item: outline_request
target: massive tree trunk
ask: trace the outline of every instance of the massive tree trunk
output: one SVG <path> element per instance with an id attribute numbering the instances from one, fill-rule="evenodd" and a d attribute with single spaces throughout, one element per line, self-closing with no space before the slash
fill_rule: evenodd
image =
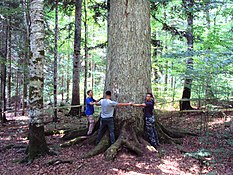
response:
<path id="1" fill-rule="evenodd" d="M 29 63 L 30 69 L 29 98 L 29 109 L 28 113 L 30 118 L 29 127 L 29 145 L 28 149 L 29 157 L 29 161 L 40 155 L 42 155 L 48 152 L 48 148 L 46 142 L 44 134 L 43 111 L 43 91 L 44 79 L 43 74 L 44 52 L 44 13 L 43 14 L 44 0 L 32 0 L 31 3 L 30 14 L 31 20 L 30 37 L 31 57 Z"/>
<path id="2" fill-rule="evenodd" d="M 105 90 L 110 90 L 112 93 L 112 99 L 121 102 L 126 102 L 133 101 L 137 103 L 141 103 L 144 102 L 146 92 L 151 92 L 151 53 L 150 8 L 148 0 L 118 0 L 116 1 L 110 1 L 109 27 L 108 38 L 108 51 L 107 55 L 108 63 L 106 75 Z M 144 120 L 142 108 L 127 106 L 129 107 L 121 107 L 117 108 L 114 116 L 115 126 L 116 142 L 110 146 L 109 139 L 109 134 L 106 132 L 98 145 L 94 147 L 94 149 L 87 153 L 86 157 L 90 157 L 98 154 L 104 152 L 107 160 L 112 160 L 123 147 L 132 151 L 139 155 L 141 155 L 150 144 L 144 139 Z M 170 143 L 176 143 L 179 141 L 171 137 L 181 137 L 185 135 L 173 132 L 171 132 L 164 127 L 157 121 L 155 125 L 159 134 L 160 141 Z M 87 140 L 88 143 L 93 143 L 95 140 L 97 135 L 98 121 L 95 126 L 94 133 Z M 79 137 L 61 145 L 64 146 L 69 146 L 78 142 L 84 139 L 84 137 Z M 79 131 L 75 134 L 74 132 L 65 136 L 65 137 L 70 139 L 81 135 Z"/>
<path id="3" fill-rule="evenodd" d="M 54 48 L 54 76 L 53 74 L 54 82 L 54 94 L 53 92 L 54 98 L 54 105 L 55 109 L 54 110 L 54 114 L 53 121 L 57 121 L 58 120 L 57 115 L 57 107 L 56 109 L 57 105 L 57 64 L 58 50 L 58 46 L 57 48 L 58 42 L 58 0 L 56 0 L 55 3 L 55 35 L 54 39 L 55 43 Z"/>
<path id="4" fill-rule="evenodd" d="M 151 92 L 151 60 L 150 56 L 151 52 L 150 37 L 151 32 L 150 29 L 150 12 L 149 1 L 145 0 L 119 0 L 117 1 L 110 1 L 109 27 L 108 40 L 108 52 L 107 56 L 108 62 L 106 78 L 105 89 L 112 91 L 112 99 L 121 102 L 126 102 L 133 101 L 137 103 L 142 103 L 146 92 Z M 125 146 L 136 153 L 141 154 L 142 152 L 142 145 L 146 142 L 142 141 L 144 128 L 143 113 L 141 108 L 129 107 L 122 107 L 116 110 L 115 121 L 115 127 L 116 135 L 118 138 L 115 143 L 108 148 L 108 135 L 105 135 L 100 142 L 88 155 L 89 157 L 107 149 L 106 154 L 106 159 L 113 159 L 116 155 L 118 150 L 123 146 Z"/>
<path id="5" fill-rule="evenodd" d="M 81 25 L 82 19 L 81 21 L 82 9 L 82 0 L 76 0 L 75 3 L 75 27 L 74 46 L 74 50 L 73 69 L 73 83 L 72 94 L 72 98 L 71 105 L 80 105 L 80 69 L 81 67 L 80 62 L 81 52 L 80 54 L 81 48 Z M 70 115 L 75 116 L 79 115 L 80 117 L 81 111 L 80 107 L 72 107 L 69 113 Z"/>
<path id="6" fill-rule="evenodd" d="M 191 73 L 190 73 L 193 68 L 193 59 L 191 56 L 187 61 L 187 67 L 186 76 L 184 82 L 184 86 L 183 90 L 182 99 L 184 99 L 185 100 L 181 102 L 181 110 L 186 110 L 193 109 L 190 104 L 191 90 L 192 80 Z M 190 53 L 193 49 L 194 40 L 193 33 L 193 20 L 194 16 L 193 14 L 194 0 L 183 0 L 183 7 L 184 7 L 186 12 L 187 18 L 188 27 L 185 36 L 187 40 L 188 51 L 190 51 Z"/>

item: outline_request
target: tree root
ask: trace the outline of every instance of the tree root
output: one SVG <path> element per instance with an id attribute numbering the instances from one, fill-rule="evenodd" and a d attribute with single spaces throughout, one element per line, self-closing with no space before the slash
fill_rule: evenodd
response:
<path id="1" fill-rule="evenodd" d="M 88 138 L 86 137 L 88 136 L 82 136 L 75 138 L 62 144 L 60 144 L 60 147 L 68 147 L 76 144 Z"/>
<path id="2" fill-rule="evenodd" d="M 182 138 L 188 135 L 191 136 L 198 136 L 197 134 L 188 132 L 175 131 L 171 131 L 165 128 L 160 122 L 156 122 L 156 127 L 160 127 L 164 133 L 165 133 L 169 136 L 173 138 Z"/>
<path id="3" fill-rule="evenodd" d="M 109 138 L 109 134 L 110 133 L 106 132 L 105 133 L 99 144 L 97 145 L 84 156 L 84 158 L 87 158 L 92 157 L 101 153 L 104 153 L 106 160 L 113 160 L 116 156 L 119 151 L 124 147 L 135 153 L 140 156 L 144 154 L 143 153 L 146 149 L 153 152 L 157 152 L 156 148 L 153 148 L 147 141 L 143 139 L 143 137 L 142 133 L 140 134 L 136 133 L 133 127 L 128 125 L 124 123 L 121 128 L 119 135 L 115 143 L 110 146 Z M 71 131 L 67 133 L 65 137 L 62 139 L 67 139 L 72 138 L 75 136 L 79 136 L 65 143 L 60 145 L 61 147 L 65 147 L 73 145 L 82 142 L 81 144 L 92 144 L 96 141 L 97 133 L 99 122 L 97 122 L 95 126 L 94 133 L 90 136 L 81 136 L 80 138 L 80 135 L 86 135 L 87 129 Z M 181 140 L 177 139 L 178 138 L 184 137 L 186 135 L 196 135 L 196 134 L 185 132 L 173 132 L 167 129 L 161 124 L 157 121 L 155 124 L 159 137 L 160 141 L 164 143 L 175 144 L 182 144 Z"/>
<path id="4" fill-rule="evenodd" d="M 92 135 L 88 136 L 88 138 L 81 143 L 81 145 L 86 144 L 95 144 L 95 140 L 96 142 L 98 132 L 94 132 Z"/>
<path id="5" fill-rule="evenodd" d="M 129 142 L 125 140 L 123 140 L 123 144 L 130 150 L 136 153 L 138 156 L 142 156 L 143 154 L 143 153 L 140 147 L 139 147 L 133 143 L 131 142 Z"/>
<path id="6" fill-rule="evenodd" d="M 160 128 L 159 122 L 156 122 L 155 125 L 157 131 L 159 136 L 160 141 L 165 142 L 163 143 L 176 144 L 180 144 L 183 143 L 179 140 L 175 138 L 170 137 L 169 135 L 165 133 L 161 127 Z"/>
<path id="7" fill-rule="evenodd" d="M 63 137 L 61 138 L 64 140 L 70 140 L 76 138 L 80 136 L 82 136 L 86 135 L 87 131 L 87 128 L 82 128 L 84 129 L 75 130 L 71 130 L 67 131 Z"/>
<path id="8" fill-rule="evenodd" d="M 142 150 L 145 151 L 143 150 L 147 150 L 151 152 L 158 152 L 156 148 L 152 146 L 150 146 L 152 145 L 143 138 L 139 138 L 139 140 L 142 146 Z"/>
<path id="9" fill-rule="evenodd" d="M 72 129 L 74 130 L 68 129 L 70 130 L 65 130 L 64 134 L 66 134 L 61 138 L 64 140 L 70 140 L 81 136 L 85 136 L 87 134 L 88 128 L 83 128 L 78 130 Z M 98 130 L 100 122 L 99 119 L 95 124 L 93 131 L 94 134 L 97 130 Z"/>
<path id="10" fill-rule="evenodd" d="M 94 149 L 93 149 L 87 153 L 84 157 L 87 158 L 92 157 L 101 153 L 105 152 L 108 148 L 110 144 L 109 141 L 109 137 L 105 132 L 105 134 L 98 145 L 95 146 Z"/>
<path id="11" fill-rule="evenodd" d="M 116 156 L 118 152 L 121 148 L 122 143 L 123 143 L 121 139 L 118 139 L 115 143 L 110 146 L 105 152 L 105 156 L 106 160 L 113 160 Z"/>

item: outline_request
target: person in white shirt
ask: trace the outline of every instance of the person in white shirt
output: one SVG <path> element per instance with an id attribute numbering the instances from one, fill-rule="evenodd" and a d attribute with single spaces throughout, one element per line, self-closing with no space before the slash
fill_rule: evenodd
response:
<path id="1" fill-rule="evenodd" d="M 113 112 L 114 114 L 114 108 L 118 106 L 129 106 L 133 104 L 131 103 L 120 103 L 111 100 L 111 91 L 106 91 L 105 95 L 106 95 L 105 99 L 103 99 L 98 102 L 96 102 L 96 106 L 97 105 L 101 106 L 101 110 L 100 125 L 98 132 L 97 141 L 96 139 L 96 144 L 98 144 L 103 136 L 104 132 L 106 127 L 108 127 L 109 132 L 110 136 L 110 141 L 112 145 L 115 141 L 114 126 Z"/>

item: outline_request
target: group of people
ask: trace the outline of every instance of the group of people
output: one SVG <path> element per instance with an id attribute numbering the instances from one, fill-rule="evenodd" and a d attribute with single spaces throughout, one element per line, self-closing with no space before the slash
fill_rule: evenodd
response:
<path id="1" fill-rule="evenodd" d="M 144 103 L 140 104 L 136 104 L 131 102 L 127 103 L 120 103 L 111 100 L 111 91 L 106 91 L 105 93 L 105 97 L 104 99 L 102 98 L 98 100 L 93 99 L 93 94 L 92 90 L 90 90 L 86 92 L 88 96 L 86 99 L 86 109 L 85 113 L 87 117 L 88 123 L 88 130 L 87 135 L 91 135 L 93 131 L 95 123 L 93 116 L 94 112 L 94 105 L 101 106 L 100 125 L 96 142 L 96 144 L 98 144 L 103 136 L 106 127 L 108 128 L 110 136 L 110 141 L 112 145 L 115 141 L 114 126 L 114 120 L 113 116 L 114 112 L 114 108 L 118 106 L 127 106 L 144 107 L 144 111 L 145 125 L 146 134 L 151 145 L 155 147 L 159 146 L 159 141 L 157 132 L 155 126 L 155 118 L 153 113 L 154 109 L 154 99 L 152 93 L 146 93 L 146 99 Z"/>

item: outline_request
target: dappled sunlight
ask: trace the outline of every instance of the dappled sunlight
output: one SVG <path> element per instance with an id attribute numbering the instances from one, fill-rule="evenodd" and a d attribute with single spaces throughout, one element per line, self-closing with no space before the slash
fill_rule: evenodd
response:
<path id="1" fill-rule="evenodd" d="M 124 172 L 123 170 L 115 168 L 113 168 L 112 171 L 116 173 L 118 174 L 116 175 L 148 175 L 148 173 L 141 173 L 133 171 Z"/>
<path id="2" fill-rule="evenodd" d="M 176 145 L 162 144 L 157 150 L 150 146 L 147 146 L 143 156 L 139 157 L 125 149 L 120 152 L 115 160 L 111 162 L 105 160 L 103 153 L 90 159 L 83 159 L 82 157 L 84 153 L 92 149 L 94 145 L 82 145 L 84 146 L 77 145 L 62 149 L 59 148 L 59 144 L 62 143 L 61 138 L 62 134 L 55 134 L 50 136 L 46 136 L 46 140 L 50 148 L 51 148 L 60 154 L 56 157 L 47 156 L 36 161 L 36 166 L 41 169 L 41 172 L 49 174 L 48 167 L 44 165 L 50 160 L 58 159 L 63 160 L 72 160 L 74 164 L 64 164 L 57 166 L 49 166 L 51 168 L 58 174 L 65 171 L 70 175 L 72 171 L 78 174 L 99 174 L 128 175 L 138 175 L 163 174 L 168 175 L 170 174 L 189 175 L 214 172 L 217 167 L 219 169 L 218 164 L 214 161 L 218 161 L 222 162 L 229 159 L 230 148 L 224 146 L 231 143 L 229 139 L 221 143 L 217 138 L 221 139 L 226 136 L 231 138 L 231 136 L 219 134 L 224 132 L 219 131 L 218 137 L 208 137 L 204 135 L 201 137 L 185 137 L 181 146 L 184 150 L 193 155 L 204 147 L 213 155 L 201 158 L 212 166 L 202 165 L 199 160 L 191 156 L 186 156 L 178 150 Z M 27 136 L 28 130 L 28 125 L 23 124 L 21 119 L 16 121 L 11 121 L 0 131 L 1 137 L 0 141 L 2 144 L 0 149 L 8 149 L 4 152 L 1 152 L 3 156 L 0 161 L 4 161 L 4 164 L 10 167 L 15 166 L 20 173 L 27 172 L 34 172 L 38 170 L 34 167 L 29 165 L 25 171 L 25 167 L 17 167 L 17 164 L 12 163 L 15 159 L 19 159 L 24 156 L 24 152 L 22 152 L 28 144 Z M 197 116 L 186 116 L 181 118 L 183 122 L 176 126 L 178 127 L 195 127 L 195 124 L 191 122 Z M 76 119 L 69 117 L 62 118 L 68 123 L 81 123 L 80 119 Z M 56 128 L 63 128 L 64 122 L 56 123 Z M 221 119 L 212 118 L 216 121 L 223 120 Z M 230 121 L 230 119 L 226 117 L 226 121 Z M 224 129 L 219 127 L 216 129 Z M 217 126 L 220 123 L 216 122 Z M 216 155 L 213 154 L 215 150 Z M 4 166 L 0 166 L 1 169 Z M 84 122 L 85 118 L 82 119 Z"/>
<path id="3" fill-rule="evenodd" d="M 12 140 L 12 136 L 10 136 L 2 137 L 1 135 L 0 140 L 3 141 L 8 141 Z"/>
<path id="4" fill-rule="evenodd" d="M 22 121 L 26 120 L 25 121 L 29 120 L 29 116 L 17 116 L 15 120 L 24 120 Z"/>
<path id="5" fill-rule="evenodd" d="M 213 121 L 208 122 L 208 124 L 211 128 L 212 127 L 215 125 L 220 125 L 225 123 L 224 119 L 216 119 Z"/>
<path id="6" fill-rule="evenodd" d="M 146 148 L 148 151 L 153 152 L 158 152 L 158 150 L 156 150 L 153 146 L 147 145 Z"/>
<path id="7" fill-rule="evenodd" d="M 28 121 L 29 120 L 29 116 L 15 116 L 11 117 L 12 120 L 16 120 L 17 121 L 21 120 L 24 121 Z"/>
<path id="8" fill-rule="evenodd" d="M 156 168 L 159 168 L 163 173 L 174 174 L 184 174 L 186 175 L 190 174 L 190 175 L 193 173 L 188 173 L 188 172 L 181 169 L 180 164 L 178 161 L 181 161 L 181 159 L 173 160 L 166 159 L 162 159 L 161 161 L 162 163 Z M 188 166 L 189 171 L 196 172 L 198 172 L 198 168 L 200 168 L 198 166 L 194 164 L 191 168 L 189 167 Z"/>

